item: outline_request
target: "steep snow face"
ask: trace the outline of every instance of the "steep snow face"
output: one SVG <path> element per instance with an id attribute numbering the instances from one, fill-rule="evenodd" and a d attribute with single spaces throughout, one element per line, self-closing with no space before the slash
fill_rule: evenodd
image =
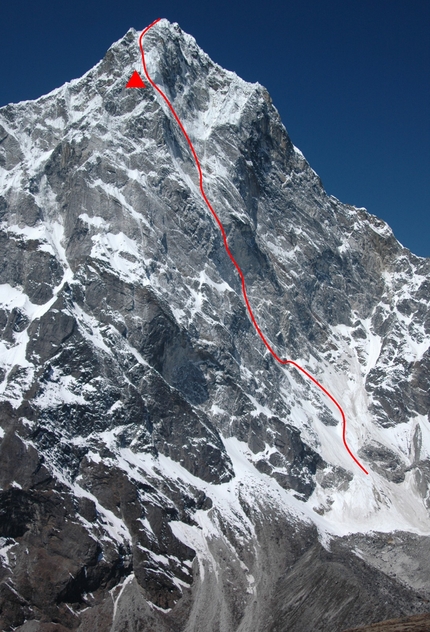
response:
<path id="1" fill-rule="evenodd" d="M 429 535 L 430 262 L 405 251 L 382 220 L 326 195 L 318 177 L 292 143 L 266 90 L 217 66 L 180 27 L 163 19 L 143 38 L 149 74 L 170 99 L 194 144 L 203 168 L 205 191 L 226 229 L 231 249 L 245 275 L 250 301 L 258 323 L 278 355 L 295 360 L 318 379 L 341 404 L 346 414 L 348 444 L 370 472 L 366 477 L 343 447 L 341 421 L 336 406 L 293 368 L 276 365 L 248 319 L 237 274 L 224 249 L 220 233 L 201 197 L 196 169 L 187 143 L 160 95 L 152 89 L 125 90 L 127 79 L 141 64 L 136 31 L 130 30 L 88 74 L 33 102 L 10 105 L 0 110 L 0 245 L 3 255 L 0 271 L 0 393 L 2 400 L 1 483 L 5 512 L 20 506 L 15 522 L 1 534 L 8 581 L 23 601 L 7 625 L 20 625 L 20 616 L 39 619 L 41 614 L 88 628 L 99 611 L 115 626 L 123 604 L 135 603 L 136 615 L 163 630 L 174 620 L 189 621 L 187 630 L 240 629 L 265 629 L 270 599 L 286 568 L 323 554 L 317 539 L 327 548 L 354 533 L 402 531 L 404 542 Z M 75 561 L 60 565 L 47 593 L 34 598 L 24 581 L 25 549 L 37 560 L 36 546 L 24 524 L 32 520 L 41 542 L 46 535 L 49 511 L 57 516 L 56 530 L 87 544 L 77 550 L 49 549 L 50 562 L 34 562 L 34 569 L 51 567 L 56 554 Z M 327 619 L 327 630 L 396 612 L 370 599 L 367 611 L 346 609 L 346 591 L 337 595 L 337 619 Z M 386 581 L 356 568 L 357 585 L 383 586 Z M 394 610 L 415 599 L 390 584 Z M 338 561 L 354 556 L 353 564 L 364 564 L 347 543 L 336 553 Z M 286 620 L 291 630 L 312 629 L 314 619 Z M 315 622 L 327 598 L 316 589 Z M 233 580 L 241 597 L 226 596 L 225 588 Z M 192 593 L 191 606 L 179 605 Z"/>

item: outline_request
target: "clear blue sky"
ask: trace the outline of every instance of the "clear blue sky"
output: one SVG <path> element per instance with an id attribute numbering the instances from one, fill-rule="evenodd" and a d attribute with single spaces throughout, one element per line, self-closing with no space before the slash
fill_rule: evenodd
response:
<path id="1" fill-rule="evenodd" d="M 0 19 L 0 104 L 38 97 L 69 80 L 80 76 L 101 59 L 108 47 L 131 27 L 141 30 L 159 16 L 178 22 L 214 60 L 249 81 L 258 81 L 267 87 L 291 137 L 320 176 L 327 191 L 345 202 L 366 208 L 389 223 L 400 241 L 418 255 L 430 257 L 430 0 L 246 0 L 156 0 L 72 0 L 3 0 Z"/>

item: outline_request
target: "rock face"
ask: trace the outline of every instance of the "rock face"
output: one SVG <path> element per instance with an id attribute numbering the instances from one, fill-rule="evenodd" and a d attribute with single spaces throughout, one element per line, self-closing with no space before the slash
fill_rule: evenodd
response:
<path id="1" fill-rule="evenodd" d="M 414 256 L 399 244 L 384 221 L 325 194 L 322 183 L 290 139 L 266 90 L 218 67 L 179 26 L 162 20 L 144 38 L 149 73 L 173 103 L 201 159 L 206 192 L 226 229 L 231 250 L 244 273 L 256 320 L 279 355 L 299 362 L 341 402 L 346 414 L 348 443 L 370 472 L 366 477 L 344 449 L 338 409 L 293 368 L 277 366 L 255 332 L 242 300 L 240 281 L 223 246 L 221 235 L 201 198 L 196 170 L 186 140 L 155 90 L 125 90 L 125 83 L 140 63 L 136 31 L 130 30 L 88 74 L 37 100 L 0 108 L 0 435 L 0 624 L 4 631 L 275 632 L 333 631 L 429 610 L 430 435 L 428 431 L 430 403 L 430 260 Z"/>

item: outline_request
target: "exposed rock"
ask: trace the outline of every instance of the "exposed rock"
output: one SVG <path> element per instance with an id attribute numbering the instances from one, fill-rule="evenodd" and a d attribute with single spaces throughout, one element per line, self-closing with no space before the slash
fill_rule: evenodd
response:
<path id="1" fill-rule="evenodd" d="M 392 619 L 373 624 L 374 625 L 348 629 L 343 632 L 422 632 L 426 632 L 430 630 L 430 614 L 422 614 L 409 617 L 404 617 L 396 619 Z"/>

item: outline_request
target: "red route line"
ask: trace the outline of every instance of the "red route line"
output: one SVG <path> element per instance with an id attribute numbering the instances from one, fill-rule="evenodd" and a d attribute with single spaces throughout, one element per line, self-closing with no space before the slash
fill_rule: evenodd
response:
<path id="1" fill-rule="evenodd" d="M 241 281 L 242 291 L 248 312 L 252 322 L 256 330 L 264 344 L 276 361 L 282 365 L 286 365 L 290 364 L 305 375 L 333 402 L 341 414 L 343 426 L 342 436 L 344 445 L 347 451 L 351 457 L 364 473 L 368 475 L 368 472 L 355 456 L 352 452 L 348 445 L 346 437 L 346 417 L 342 408 L 337 401 L 324 386 L 317 381 L 311 374 L 298 364 L 292 360 L 280 358 L 273 349 L 262 332 L 254 316 L 247 294 L 246 285 L 244 275 L 239 265 L 235 259 L 229 247 L 226 232 L 223 225 L 208 199 L 204 190 L 203 183 L 203 175 L 199 159 L 192 143 L 182 123 L 173 106 L 167 97 L 163 92 L 154 82 L 150 76 L 147 69 L 144 50 L 142 44 L 142 40 L 145 34 L 156 24 L 162 19 L 158 18 L 145 29 L 141 34 L 139 38 L 139 43 L 144 71 L 148 81 L 164 100 L 178 124 L 184 136 L 187 141 L 195 161 L 199 176 L 199 181 L 200 191 L 206 204 L 217 224 L 221 232 L 226 251 L 237 271 Z"/>

